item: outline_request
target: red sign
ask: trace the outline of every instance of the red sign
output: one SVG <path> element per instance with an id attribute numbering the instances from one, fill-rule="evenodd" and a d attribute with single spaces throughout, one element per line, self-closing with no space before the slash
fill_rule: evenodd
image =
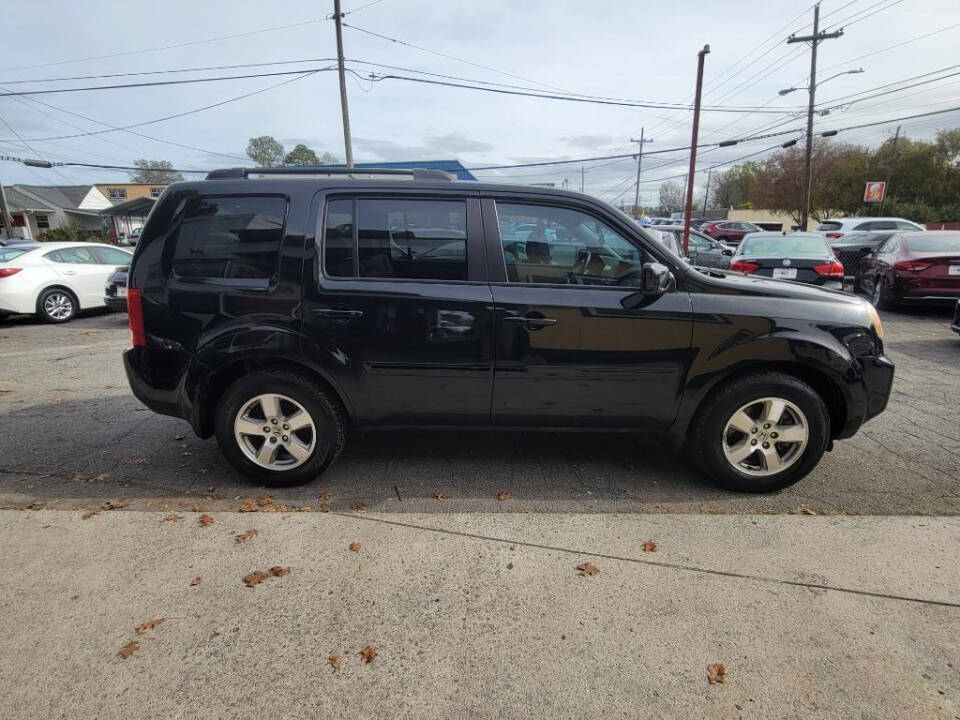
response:
<path id="1" fill-rule="evenodd" d="M 863 203 L 879 203 L 884 200 L 886 182 L 875 181 L 877 182 L 867 182 L 865 188 L 863 199 Z"/>

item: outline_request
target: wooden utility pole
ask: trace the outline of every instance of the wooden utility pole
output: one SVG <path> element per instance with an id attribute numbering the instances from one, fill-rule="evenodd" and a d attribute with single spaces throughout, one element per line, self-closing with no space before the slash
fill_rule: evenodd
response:
<path id="1" fill-rule="evenodd" d="M 692 131 L 690 162 L 687 182 L 684 218 L 683 249 L 684 256 L 688 255 L 690 225 L 692 209 L 697 148 L 698 143 L 699 121 L 705 56 L 710 53 L 710 47 L 707 43 L 698 54 L 698 64 Z"/>
<path id="2" fill-rule="evenodd" d="M 843 29 L 828 33 L 819 31 L 819 23 L 820 3 L 814 6 L 813 34 L 806 36 L 798 36 L 792 35 L 787 39 L 787 43 L 807 42 L 811 43 L 811 66 L 808 89 L 809 93 L 806 135 L 805 162 L 805 175 L 803 185 L 803 204 L 801 210 L 801 230 L 807 230 L 811 201 L 812 177 L 812 150 L 816 81 L 817 53 L 819 43 L 824 40 L 838 38 L 843 35 Z"/>
<path id="3" fill-rule="evenodd" d="M 347 96 L 345 81 L 345 76 L 341 21 L 343 16 L 340 9 L 340 0 L 334 0 L 334 14 L 337 48 L 339 83 L 346 162 L 348 168 L 354 168 Z"/>
<path id="4" fill-rule="evenodd" d="M 637 175 L 635 193 L 635 200 L 633 213 L 634 217 L 638 217 L 639 199 L 639 189 L 641 173 L 642 156 L 644 143 L 649 142 L 653 142 L 653 139 L 645 139 L 645 127 L 642 127 L 641 132 L 641 136 L 639 140 L 633 139 L 630 141 L 638 143 L 637 170 Z"/>
<path id="5" fill-rule="evenodd" d="M 882 216 L 886 198 L 889 192 L 890 184 L 893 168 L 896 162 L 901 128 L 899 124 L 894 138 L 891 157 L 888 164 L 884 192 L 879 205 L 878 216 Z"/>
<path id="6" fill-rule="evenodd" d="M 706 214 L 708 202 L 710 185 L 712 173 L 712 166 L 708 170 L 708 174 L 707 178 L 706 189 L 704 199 L 703 214 Z"/>

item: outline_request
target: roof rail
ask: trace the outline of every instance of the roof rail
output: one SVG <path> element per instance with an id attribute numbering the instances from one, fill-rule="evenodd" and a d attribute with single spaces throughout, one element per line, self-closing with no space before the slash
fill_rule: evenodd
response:
<path id="1" fill-rule="evenodd" d="M 287 167 L 251 168 L 239 167 L 214 170 L 207 174 L 206 179 L 244 179 L 252 175 L 332 175 L 352 177 L 356 176 L 387 175 L 408 176 L 415 180 L 432 180 L 453 181 L 457 180 L 456 176 L 443 170 L 419 168 L 406 169 L 396 168 L 350 168 L 334 166 L 291 166 Z"/>

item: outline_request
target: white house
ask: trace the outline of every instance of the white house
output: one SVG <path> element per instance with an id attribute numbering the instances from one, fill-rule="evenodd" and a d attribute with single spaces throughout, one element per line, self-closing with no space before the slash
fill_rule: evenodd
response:
<path id="1" fill-rule="evenodd" d="M 13 232 L 6 230 L 7 234 L 23 236 L 35 240 L 43 231 L 79 225 L 84 231 L 97 235 L 103 230 L 99 211 L 111 207 L 113 203 L 93 185 L 60 186 L 14 185 L 4 188 L 9 210 L 13 218 L 15 227 Z"/>

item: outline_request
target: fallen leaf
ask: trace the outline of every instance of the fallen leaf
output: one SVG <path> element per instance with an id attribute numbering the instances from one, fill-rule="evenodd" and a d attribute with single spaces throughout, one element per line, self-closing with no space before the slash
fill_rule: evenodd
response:
<path id="1" fill-rule="evenodd" d="M 270 577 L 269 573 L 262 571 L 255 571 L 243 577 L 243 581 L 246 586 L 251 588 L 265 581 Z"/>
<path id="2" fill-rule="evenodd" d="M 352 542 L 349 546 L 349 550 L 355 552 L 359 551 L 361 547 L 360 543 L 356 542 Z"/>
<path id="3" fill-rule="evenodd" d="M 272 504 L 275 500 L 270 496 L 265 496 L 257 499 L 257 505 L 264 506 Z"/>
<path id="4" fill-rule="evenodd" d="M 367 512 L 367 507 L 363 502 L 357 501 L 351 502 L 351 509 L 358 513 L 363 513 Z"/>
<path id="5" fill-rule="evenodd" d="M 651 540 L 643 541 L 642 548 L 644 552 L 656 552 L 659 548 L 659 544 L 656 542 Z"/>
<path id="6" fill-rule="evenodd" d="M 328 663 L 335 671 L 340 669 L 341 660 L 341 656 L 331 652 L 328 659 Z"/>
<path id="7" fill-rule="evenodd" d="M 239 512 L 257 512 L 257 506 L 253 500 L 249 500 L 244 503 L 238 508 Z"/>
<path id="8" fill-rule="evenodd" d="M 290 574 L 290 567 L 274 566 L 269 569 L 270 574 L 276 577 L 280 577 Z"/>
<path id="9" fill-rule="evenodd" d="M 588 562 L 586 562 L 576 566 L 580 576 L 592 576 L 598 574 L 600 571 L 596 566 Z"/>
<path id="10" fill-rule="evenodd" d="M 124 659 L 128 658 L 135 652 L 139 650 L 140 646 L 138 641 L 132 640 L 124 646 L 118 651 L 118 655 Z"/>
<path id="11" fill-rule="evenodd" d="M 135 630 L 137 633 L 142 635 L 165 621 L 165 618 L 158 618 L 147 622 L 135 628 Z"/>
<path id="12" fill-rule="evenodd" d="M 57 403 L 63 403 L 66 399 L 62 396 L 58 396 L 54 398 L 53 397 L 52 402 Z"/>
<path id="13" fill-rule="evenodd" d="M 297 512 L 314 512 L 314 510 L 311 506 L 307 505 L 305 505 L 296 509 Z"/>
<path id="14" fill-rule="evenodd" d="M 318 496 L 318 500 L 325 502 L 330 500 L 332 496 L 330 492 L 326 491 L 325 491 Z"/>
<path id="15" fill-rule="evenodd" d="M 99 510 L 87 510 L 81 515 L 82 519 L 88 519 L 95 516 L 99 515 L 101 511 Z"/>
<path id="16" fill-rule="evenodd" d="M 236 542 L 241 543 L 247 540 L 257 536 L 260 532 L 256 529 L 251 529 L 244 532 L 237 534 L 235 537 Z"/>
<path id="17" fill-rule="evenodd" d="M 523 509 L 520 511 L 525 514 L 531 514 L 532 512 L 532 510 L 527 508 Z"/>
<path id="18" fill-rule="evenodd" d="M 88 330 L 84 331 L 84 334 L 88 336 L 92 336 L 97 335 L 97 331 L 95 330 Z"/>
<path id="19" fill-rule="evenodd" d="M 510 493 L 506 491 L 501 490 L 496 496 L 499 501 L 504 501 L 510 498 Z"/>
<path id="20" fill-rule="evenodd" d="M 112 480 L 112 475 L 108 473 L 101 473 L 91 479 L 91 482 L 107 482 Z"/>
<path id="21" fill-rule="evenodd" d="M 109 500 L 103 504 L 102 509 L 105 510 L 111 510 L 120 509 L 127 506 L 129 503 L 129 501 L 125 499 L 117 499 L 115 500 Z"/>
<path id="22" fill-rule="evenodd" d="M 361 652 L 361 657 L 363 662 L 368 664 L 372 662 L 377 656 L 377 651 L 373 647 L 368 645 Z"/>
<path id="23" fill-rule="evenodd" d="M 214 523 L 214 518 L 210 515 L 206 513 L 202 513 L 199 519 L 199 524 L 205 526 Z"/>
<path id="24" fill-rule="evenodd" d="M 726 677 L 726 669 L 724 663 L 715 663 L 709 665 L 707 669 L 707 677 L 710 684 L 720 684 L 725 683 Z"/>
<path id="25" fill-rule="evenodd" d="M 330 511 L 330 506 L 326 504 L 322 504 L 318 506 L 317 511 L 322 513 L 326 513 Z"/>
<path id="26" fill-rule="evenodd" d="M 190 586 L 196 586 L 202 583 L 202 578 L 201 576 L 197 576 L 190 582 Z"/>
<path id="27" fill-rule="evenodd" d="M 202 512 L 202 508 L 199 504 L 195 504 L 194 506 L 193 504 L 192 511 L 195 512 Z"/>
<path id="28" fill-rule="evenodd" d="M 43 504 L 34 502 L 36 503 L 32 503 L 18 506 L 17 509 L 22 511 L 31 510 L 38 510 L 44 508 Z"/>
<path id="29" fill-rule="evenodd" d="M 433 494 L 433 498 L 437 499 L 438 500 L 444 500 L 446 496 L 445 495 L 445 494 L 439 491 L 435 491 Z"/>
<path id="30" fill-rule="evenodd" d="M 291 512 L 293 509 L 286 505 L 272 505 L 263 508 L 261 512 L 268 513 L 276 513 Z"/>
<path id="31" fill-rule="evenodd" d="M 163 521 L 168 522 L 178 522 L 182 520 L 183 516 L 175 514 L 164 516 Z"/>
<path id="32" fill-rule="evenodd" d="M 809 515 L 816 515 L 817 512 L 802 504 L 798 506 L 797 511 L 802 514 Z"/>

